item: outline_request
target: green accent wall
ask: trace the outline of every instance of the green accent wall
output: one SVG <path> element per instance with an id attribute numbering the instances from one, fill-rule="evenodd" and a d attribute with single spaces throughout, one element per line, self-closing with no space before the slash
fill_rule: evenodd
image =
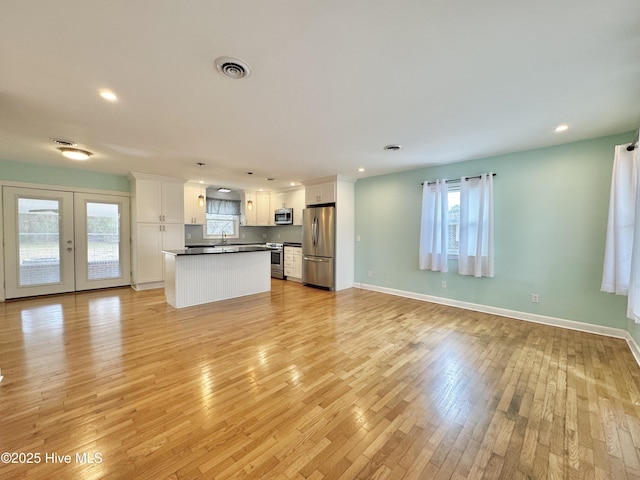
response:
<path id="1" fill-rule="evenodd" d="M 356 182 L 356 236 L 356 282 L 421 294 L 627 330 L 640 342 L 640 329 L 626 319 L 626 298 L 600 292 L 614 145 L 632 142 L 634 131 L 623 134 L 528 151 L 363 179 Z M 494 180 L 495 244 L 495 278 L 479 278 L 457 275 L 457 260 L 450 260 L 448 273 L 418 270 L 418 249 L 422 192 L 421 181 L 442 178 L 454 179 L 490 171 L 497 174 Z M 531 293 L 539 293 L 539 304 L 531 303 Z M 441 280 L 446 280 L 447 288 L 441 288 Z"/>
<path id="2" fill-rule="evenodd" d="M 0 160 L 0 180 L 50 185 L 73 187 L 78 187 L 101 190 L 111 190 L 121 192 L 130 192 L 130 183 L 127 177 L 88 171 L 80 169 L 63 168 L 36 164 Z"/>

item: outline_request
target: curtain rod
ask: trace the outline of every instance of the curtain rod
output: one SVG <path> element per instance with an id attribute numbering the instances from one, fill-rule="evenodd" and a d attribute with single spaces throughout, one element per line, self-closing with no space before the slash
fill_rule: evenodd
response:
<path id="1" fill-rule="evenodd" d="M 462 180 L 460 179 L 445 179 L 446 183 L 452 183 L 459 182 Z M 466 182 L 470 179 L 479 178 L 481 178 L 481 175 L 478 175 L 474 176 L 468 176 L 464 177 Z M 431 181 L 427 182 L 427 185 L 430 185 L 436 183 L 435 181 Z M 494 173 L 493 172 L 492 176 L 496 176 L 498 174 Z M 423 186 L 425 182 L 422 182 L 421 185 Z"/>

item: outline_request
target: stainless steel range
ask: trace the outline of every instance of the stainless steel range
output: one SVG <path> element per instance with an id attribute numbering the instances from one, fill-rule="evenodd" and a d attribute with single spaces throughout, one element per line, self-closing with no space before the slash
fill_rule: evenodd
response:
<path id="1" fill-rule="evenodd" d="M 284 279 L 284 262 L 283 243 L 266 243 L 266 247 L 271 249 L 271 277 L 273 278 Z"/>

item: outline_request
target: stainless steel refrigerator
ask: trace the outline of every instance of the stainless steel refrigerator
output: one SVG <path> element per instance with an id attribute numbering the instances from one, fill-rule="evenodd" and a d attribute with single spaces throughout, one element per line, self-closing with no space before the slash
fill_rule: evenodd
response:
<path id="1" fill-rule="evenodd" d="M 335 280 L 334 276 L 335 266 L 335 206 L 323 206 L 321 207 L 307 207 L 303 212 L 303 240 L 302 245 L 303 265 L 302 278 L 303 284 L 327 288 L 334 291 L 335 285 Z"/>

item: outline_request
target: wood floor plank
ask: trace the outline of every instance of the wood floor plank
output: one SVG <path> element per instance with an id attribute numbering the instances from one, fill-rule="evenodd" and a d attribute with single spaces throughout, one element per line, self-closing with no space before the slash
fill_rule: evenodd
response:
<path id="1" fill-rule="evenodd" d="M 0 365 L 5 378 L 0 387 L 0 452 L 72 455 L 73 462 L 0 463 L 0 478 L 215 479 L 435 479 L 528 478 L 603 479 L 640 478 L 640 371 L 624 340 L 556 328 L 357 289 L 329 292 L 273 279 L 271 292 L 179 310 L 167 306 L 161 290 L 140 292 L 123 288 L 13 301 L 0 303 Z M 75 454 L 100 454 L 100 463 L 76 461 Z"/>

